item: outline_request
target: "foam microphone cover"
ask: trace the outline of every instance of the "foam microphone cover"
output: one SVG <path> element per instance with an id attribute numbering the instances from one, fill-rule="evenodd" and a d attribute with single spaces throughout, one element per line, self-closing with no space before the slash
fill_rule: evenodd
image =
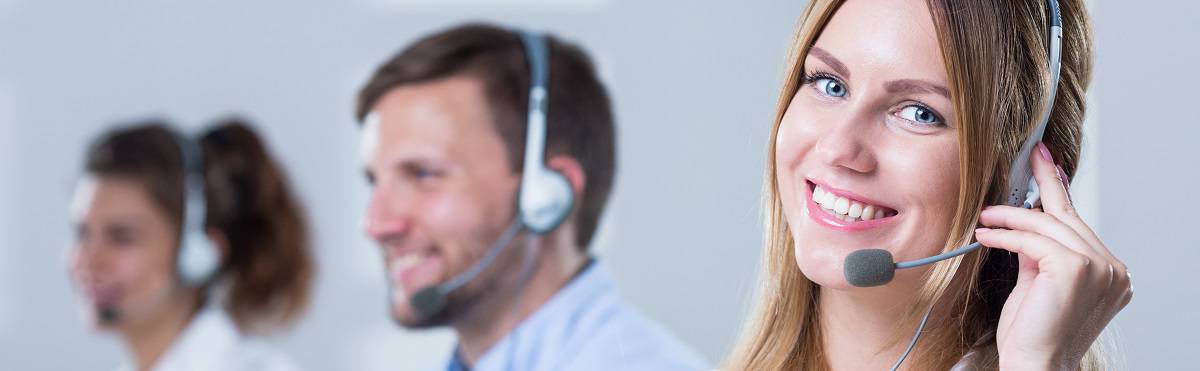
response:
<path id="1" fill-rule="evenodd" d="M 410 304 L 422 318 L 427 318 L 433 316 L 442 310 L 445 304 L 445 296 L 438 289 L 438 285 L 432 285 L 418 291 L 410 300 Z"/>
<path id="2" fill-rule="evenodd" d="M 859 287 L 872 287 L 887 284 L 893 279 L 896 267 L 890 251 L 879 249 L 864 249 L 853 252 L 847 256 L 844 262 L 844 276 L 851 285 Z"/>
<path id="3" fill-rule="evenodd" d="M 98 310 L 98 317 L 99 321 L 108 324 L 115 324 L 120 318 L 119 311 L 115 308 L 106 306 L 102 307 Z"/>

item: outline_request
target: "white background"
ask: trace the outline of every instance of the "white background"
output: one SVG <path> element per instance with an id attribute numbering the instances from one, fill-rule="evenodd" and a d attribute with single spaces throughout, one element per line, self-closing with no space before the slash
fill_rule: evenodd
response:
<path id="1" fill-rule="evenodd" d="M 405 332 L 387 320 L 378 252 L 358 231 L 367 193 L 355 160 L 356 129 L 352 117 L 353 96 L 375 65 L 420 35 L 467 20 L 485 20 L 549 30 L 581 44 L 597 61 L 617 108 L 619 167 L 616 189 L 596 247 L 603 261 L 615 274 L 627 298 L 713 360 L 719 360 L 732 344 L 750 297 L 760 249 L 759 194 L 766 141 L 788 41 L 803 3 L 789 0 L 727 1 L 366 0 L 317 2 L 220 0 L 208 2 L 0 0 L 0 224 L 0 370 L 101 370 L 116 364 L 121 351 L 112 338 L 89 333 L 82 325 L 65 271 L 64 252 L 71 238 L 66 206 L 87 142 L 114 121 L 162 115 L 193 129 L 218 115 L 237 112 L 253 119 L 286 165 L 308 208 L 316 233 L 320 269 L 314 303 L 304 323 L 274 339 L 311 370 L 418 370 L 442 361 L 453 339 L 446 331 Z M 1183 369 L 1185 357 L 1199 345 L 1194 314 L 1200 295 L 1185 275 L 1199 258 L 1191 235 L 1200 203 L 1194 193 L 1200 182 L 1194 140 L 1200 133 L 1195 101 L 1200 51 L 1190 47 L 1200 35 L 1192 2 L 1174 2 L 1153 8 L 1133 2 L 1093 4 L 1098 56 L 1087 130 L 1085 164 L 1072 190 L 1083 214 L 1134 273 L 1137 297 L 1118 318 L 1115 335 L 1131 369 Z"/>

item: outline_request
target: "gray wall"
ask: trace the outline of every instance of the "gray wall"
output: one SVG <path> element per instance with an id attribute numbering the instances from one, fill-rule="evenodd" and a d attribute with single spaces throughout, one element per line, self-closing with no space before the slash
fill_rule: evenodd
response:
<path id="1" fill-rule="evenodd" d="M 711 358 L 720 358 L 734 338 L 758 258 L 757 201 L 765 139 L 786 44 L 801 3 L 785 0 L 745 4 L 723 1 L 621 2 L 597 0 L 550 1 L 357 1 L 335 2 L 255 1 L 88 1 L 0 0 L 0 91 L 7 170 L 2 175 L 5 227 L 0 265 L 0 369 L 65 369 L 106 368 L 115 363 L 121 351 L 111 338 L 88 333 L 81 325 L 63 266 L 70 235 L 66 207 L 86 142 L 113 121 L 162 113 L 193 128 L 221 113 L 244 112 L 257 121 L 286 165 L 309 208 L 317 235 L 320 272 L 314 306 L 303 324 L 276 339 L 312 370 L 404 370 L 442 361 L 452 338 L 445 332 L 411 333 L 400 330 L 385 317 L 383 276 L 376 247 L 361 236 L 360 222 L 368 194 L 355 158 L 357 134 L 352 118 L 353 95 L 377 64 L 417 36 L 465 20 L 482 19 L 552 30 L 585 46 L 597 60 L 615 99 L 619 121 L 620 171 L 613 200 L 597 248 L 628 298 Z"/>
<path id="2" fill-rule="evenodd" d="M 63 266 L 70 235 L 66 206 L 85 143 L 114 121 L 160 113 L 194 128 L 217 115 L 238 111 L 257 121 L 306 201 L 317 236 L 320 271 L 314 305 L 302 325 L 274 339 L 312 370 L 414 370 L 440 362 L 453 339 L 446 331 L 406 332 L 391 324 L 384 311 L 382 273 L 376 248 L 358 231 L 367 193 L 356 163 L 356 138 L 351 109 L 354 93 L 377 63 L 420 34 L 466 20 L 489 20 L 550 30 L 584 45 L 596 59 L 614 97 L 619 121 L 620 178 L 596 247 L 629 299 L 715 361 L 732 343 L 752 290 L 759 251 L 758 202 L 766 138 L 790 31 L 802 5 L 800 1 L 403 0 L 207 2 L 0 0 L 0 350 L 1 369 L 108 369 L 121 353 L 112 338 L 88 333 L 81 324 Z M 1185 350 L 1195 349 L 1197 325 L 1188 315 L 1199 299 L 1194 285 L 1170 284 L 1173 272 L 1196 260 L 1196 244 L 1182 240 L 1199 202 L 1187 192 L 1200 185 L 1190 140 L 1200 133 L 1189 90 L 1200 81 L 1188 68 L 1198 64 L 1197 51 L 1181 47 L 1199 36 L 1191 3 L 1179 2 L 1153 12 L 1121 1 L 1094 5 L 1099 56 L 1087 134 L 1087 159 L 1072 190 L 1083 214 L 1133 270 L 1139 295 L 1118 319 L 1115 334 L 1132 369 L 1180 369 Z M 1170 17 L 1160 24 L 1149 15 Z"/>
<path id="3" fill-rule="evenodd" d="M 1190 275 L 1200 258 L 1200 243 L 1195 241 L 1200 204 L 1200 157 L 1196 151 L 1200 130 L 1197 89 L 1200 85 L 1200 51 L 1195 47 L 1200 36 L 1200 3 L 1176 0 L 1152 2 L 1107 1 L 1096 7 L 1094 16 L 1097 30 L 1097 103 L 1102 130 L 1100 193 L 1103 206 L 1101 238 L 1130 266 L 1135 294 L 1132 304 L 1116 318 L 1119 324 L 1118 336 L 1131 370 L 1198 369 L 1193 358 L 1200 347 L 1200 321 L 1196 315 L 1200 300 L 1200 290 Z"/>

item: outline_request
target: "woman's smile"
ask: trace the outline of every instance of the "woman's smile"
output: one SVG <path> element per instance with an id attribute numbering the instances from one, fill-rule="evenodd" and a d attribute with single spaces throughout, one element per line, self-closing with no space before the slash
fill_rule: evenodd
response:
<path id="1" fill-rule="evenodd" d="M 834 230 L 850 232 L 862 231 L 888 225 L 895 221 L 898 216 L 898 212 L 892 208 L 849 191 L 832 187 L 811 179 L 804 182 L 807 202 L 807 212 L 810 218 L 819 224 Z"/>

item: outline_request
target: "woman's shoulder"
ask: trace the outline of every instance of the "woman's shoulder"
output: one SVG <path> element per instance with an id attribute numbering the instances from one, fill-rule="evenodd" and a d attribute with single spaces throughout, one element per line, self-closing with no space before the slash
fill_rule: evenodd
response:
<path id="1" fill-rule="evenodd" d="M 255 337 L 245 337 L 237 348 L 235 356 L 230 358 L 231 364 L 229 369 L 234 370 L 290 371 L 301 371 L 300 367 L 291 356 L 276 346 L 262 339 Z"/>
<path id="2" fill-rule="evenodd" d="M 210 345 L 212 350 L 223 350 L 226 355 L 223 370 L 250 371 L 300 371 L 299 367 L 290 355 L 266 339 L 256 335 L 246 333 L 239 329 L 228 313 L 222 310 L 212 310 L 206 312 L 208 319 L 214 323 L 212 332 L 216 334 L 224 334 L 224 336 L 213 336 L 214 341 Z M 225 342 L 217 339 L 228 339 L 226 345 L 218 344 Z"/>

